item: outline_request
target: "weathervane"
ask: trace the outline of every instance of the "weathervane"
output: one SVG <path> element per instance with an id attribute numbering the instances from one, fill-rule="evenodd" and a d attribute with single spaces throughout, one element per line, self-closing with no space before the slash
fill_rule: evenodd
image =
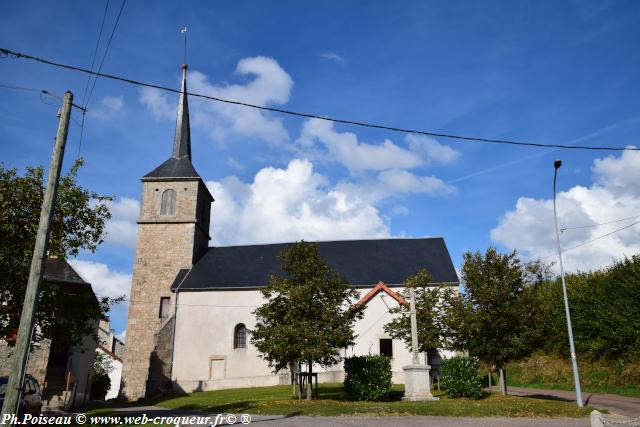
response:
<path id="1" fill-rule="evenodd" d="M 187 28 L 186 26 L 181 29 L 181 34 L 185 35 L 184 36 L 184 46 L 183 63 L 186 64 L 187 43 Z"/>

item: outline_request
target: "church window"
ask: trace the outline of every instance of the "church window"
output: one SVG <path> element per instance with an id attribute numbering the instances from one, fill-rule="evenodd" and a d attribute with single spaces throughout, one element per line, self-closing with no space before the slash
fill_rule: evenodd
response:
<path id="1" fill-rule="evenodd" d="M 162 194 L 160 215 L 175 215 L 176 195 L 175 190 L 171 189 L 166 189 Z"/>
<path id="2" fill-rule="evenodd" d="M 246 348 L 246 337 L 247 333 L 246 328 L 244 324 L 240 323 L 235 326 L 234 333 L 234 349 Z"/>
<path id="3" fill-rule="evenodd" d="M 159 318 L 166 318 L 169 314 L 170 297 L 161 297 L 160 302 L 159 314 Z"/>
<path id="4" fill-rule="evenodd" d="M 384 338 L 385 339 L 380 339 L 380 355 L 383 355 L 392 358 L 393 356 L 392 339 L 388 339 Z"/>

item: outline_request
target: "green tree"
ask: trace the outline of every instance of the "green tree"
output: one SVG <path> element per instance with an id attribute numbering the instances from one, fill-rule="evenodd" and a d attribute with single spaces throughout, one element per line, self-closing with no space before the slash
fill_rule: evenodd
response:
<path id="1" fill-rule="evenodd" d="M 104 400 L 111 386 L 111 382 L 109 375 L 113 370 L 114 368 L 110 358 L 101 351 L 96 351 L 91 376 L 91 385 L 90 394 L 92 399 Z"/>
<path id="2" fill-rule="evenodd" d="M 259 351 L 261 355 L 276 372 L 298 361 L 307 363 L 309 378 L 314 363 L 324 366 L 331 366 L 339 361 L 339 350 L 354 343 L 353 324 L 362 315 L 355 305 L 358 293 L 334 272 L 318 254 L 318 244 L 302 241 L 284 249 L 279 257 L 282 261 L 283 276 L 271 276 L 269 283 L 261 292 L 267 302 L 254 311 L 257 322 L 255 327 L 251 332 L 251 342 Z M 308 381 L 307 400 L 311 400 L 311 382 Z"/>
<path id="3" fill-rule="evenodd" d="M 640 361 L 640 311 L 637 307 L 640 300 L 640 256 L 636 255 L 614 263 L 610 266 L 596 271 L 570 273 L 566 275 L 567 290 L 570 306 L 576 351 L 581 359 L 629 360 Z M 541 323 L 539 335 L 547 337 L 539 344 L 544 351 L 568 357 L 568 340 L 560 278 L 552 277 L 540 285 L 530 289 L 533 305 L 538 313 L 536 320 Z"/>
<path id="4" fill-rule="evenodd" d="M 418 351 L 432 353 L 443 346 L 443 331 L 441 315 L 442 301 L 444 297 L 453 291 L 447 287 L 429 287 L 432 279 L 427 269 L 423 269 L 405 280 L 405 287 L 414 289 L 416 297 L 416 313 L 418 340 Z M 391 321 L 384 326 L 384 330 L 393 338 L 403 340 L 408 348 L 412 347 L 410 312 L 409 305 L 400 304 L 389 310 L 393 317 Z M 406 288 L 401 294 L 405 299 L 409 298 L 410 291 Z"/>
<path id="5" fill-rule="evenodd" d="M 464 350 L 491 366 L 498 368 L 503 378 L 503 393 L 507 392 L 502 370 L 506 363 L 528 355 L 532 349 L 528 323 L 536 314 L 534 308 L 526 303 L 527 271 L 520 261 L 515 251 L 509 254 L 499 254 L 495 248 L 489 247 L 485 254 L 467 252 L 463 254 L 463 264 L 461 270 L 461 278 L 464 285 L 464 292 L 458 295 L 452 295 L 445 303 L 444 329 L 447 336 L 449 346 L 456 350 Z"/>
<path id="6" fill-rule="evenodd" d="M 44 171 L 42 167 L 27 167 L 25 175 L 19 176 L 16 169 L 7 169 L 0 163 L 0 338 L 11 342 L 18 328 L 39 220 L 41 204 L 44 196 Z M 83 161 L 77 160 L 67 174 L 61 178 L 56 201 L 48 248 L 49 255 L 64 258 L 77 255 L 80 250 L 94 251 L 102 241 L 106 221 L 111 217 L 106 202 L 112 198 L 86 190 L 77 184 L 76 178 Z M 110 305 L 119 301 L 106 298 L 101 299 L 98 304 L 87 304 L 89 295 L 64 293 L 56 284 L 44 284 L 40 294 L 33 339 L 36 343 L 44 339 L 52 339 L 60 345 L 74 345 L 80 337 L 93 333 L 95 320 L 105 317 Z M 64 327 L 58 327 L 59 322 L 64 322 Z M 64 316 L 55 316 L 60 312 Z"/>

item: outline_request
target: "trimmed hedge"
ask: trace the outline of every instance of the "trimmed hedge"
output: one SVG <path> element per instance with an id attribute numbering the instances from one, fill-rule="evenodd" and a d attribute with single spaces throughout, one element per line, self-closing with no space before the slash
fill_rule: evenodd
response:
<path id="1" fill-rule="evenodd" d="M 443 359 L 441 363 L 441 367 L 443 374 L 443 386 L 450 398 L 466 397 L 478 399 L 482 396 L 482 378 L 480 374 L 480 369 L 478 361 L 474 358 L 461 356 L 457 356 L 449 359 Z"/>
<path id="2" fill-rule="evenodd" d="M 377 355 L 369 355 L 365 356 L 355 356 L 346 358 L 344 362 L 345 372 L 345 379 L 344 383 L 345 389 L 349 397 L 354 400 L 378 400 L 387 396 L 391 390 L 392 384 L 392 376 L 390 360 L 388 357 Z"/>

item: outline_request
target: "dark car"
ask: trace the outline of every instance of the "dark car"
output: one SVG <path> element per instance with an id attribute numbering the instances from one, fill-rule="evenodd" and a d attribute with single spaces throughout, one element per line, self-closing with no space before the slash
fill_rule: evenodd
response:
<path id="1" fill-rule="evenodd" d="M 42 403 L 42 396 L 40 387 L 36 379 L 27 374 L 25 377 L 24 388 L 18 412 L 18 416 L 20 417 L 25 414 L 39 415 L 41 413 Z M 8 377 L 0 377 L 0 408 L 3 404 L 8 382 Z"/>

